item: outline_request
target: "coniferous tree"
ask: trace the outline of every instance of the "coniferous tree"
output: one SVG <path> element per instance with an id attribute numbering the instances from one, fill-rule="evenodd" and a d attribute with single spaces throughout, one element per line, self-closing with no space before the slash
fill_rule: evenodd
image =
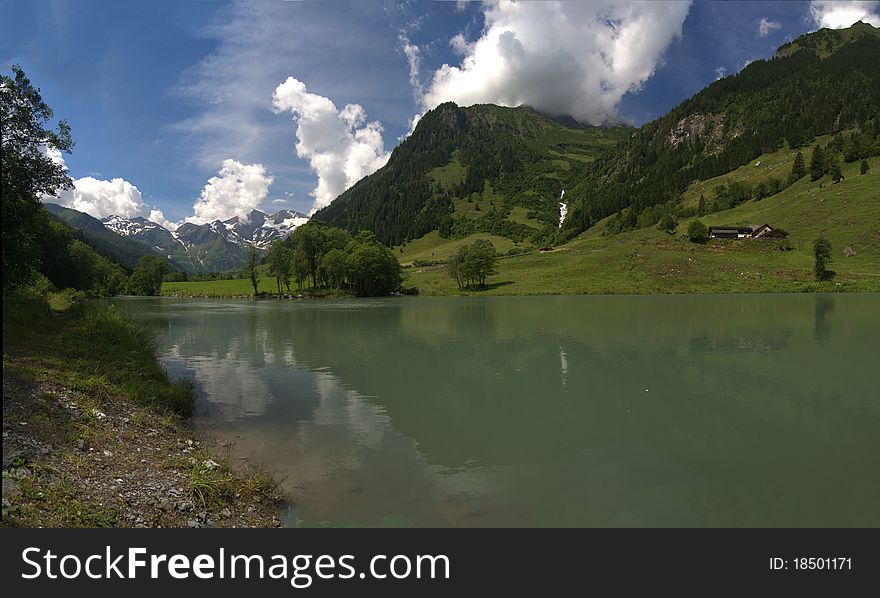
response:
<path id="1" fill-rule="evenodd" d="M 827 269 L 827 265 L 832 259 L 832 247 L 830 242 L 823 237 L 819 237 L 814 242 L 814 255 L 815 259 L 814 270 L 816 280 L 826 280 L 832 277 L 832 273 Z"/>
<path id="2" fill-rule="evenodd" d="M 810 176 L 812 181 L 815 181 L 821 178 L 826 172 L 826 162 L 825 153 L 819 144 L 816 144 L 811 158 L 810 169 Z"/>
<path id="3" fill-rule="evenodd" d="M 843 177 L 840 164 L 838 160 L 834 159 L 831 164 L 830 171 L 831 176 L 834 183 L 837 183 L 843 180 Z"/>
<path id="4" fill-rule="evenodd" d="M 701 194 L 699 200 L 697 211 L 697 216 L 702 216 L 706 214 L 706 202 L 705 198 L 703 194 Z"/>
<path id="5" fill-rule="evenodd" d="M 867 160 L 863 160 L 860 167 L 860 171 L 862 175 L 866 174 L 869 170 L 869 166 Z"/>
<path id="6" fill-rule="evenodd" d="M 798 151 L 796 155 L 789 179 L 789 183 L 793 183 L 804 177 L 806 173 L 805 168 L 805 163 L 802 152 Z"/>

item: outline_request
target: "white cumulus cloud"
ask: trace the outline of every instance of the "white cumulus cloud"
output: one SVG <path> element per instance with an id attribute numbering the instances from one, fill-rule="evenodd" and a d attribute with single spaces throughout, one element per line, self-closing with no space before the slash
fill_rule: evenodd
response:
<path id="1" fill-rule="evenodd" d="M 183 222 L 202 224 L 235 216 L 245 220 L 251 210 L 257 209 L 268 194 L 268 188 L 273 180 L 261 164 L 244 164 L 228 158 L 223 163 L 218 175 L 209 179 L 193 207 L 194 215 L 186 218 Z M 73 179 L 73 188 L 60 191 L 57 196 L 44 196 L 41 200 L 80 211 L 99 219 L 114 215 L 126 218 L 143 217 L 174 232 L 181 223 L 169 220 L 157 206 L 150 207 L 145 204 L 141 193 L 135 185 L 124 179 L 101 180 L 90 176 Z M 54 148 L 43 148 L 44 153 L 57 164 L 67 168 L 62 153 Z M 286 202 L 286 200 L 276 200 L 272 203 Z"/>
<path id="2" fill-rule="evenodd" d="M 456 54 L 464 56 L 472 51 L 473 44 L 467 41 L 462 33 L 458 33 L 450 39 L 450 45 Z"/>
<path id="3" fill-rule="evenodd" d="M 653 74 L 664 52 L 674 38 L 679 37 L 691 2 L 622 2 L 614 0 L 592 0 L 580 2 L 524 2 L 504 1 L 484 5 L 484 28 L 479 39 L 469 45 L 463 38 L 453 38 L 453 48 L 466 53 L 459 66 L 445 64 L 436 71 L 423 97 L 424 107 L 430 109 L 448 100 L 465 106 L 477 103 L 494 103 L 508 106 L 527 105 L 552 114 L 569 114 L 580 120 L 596 124 L 620 120 L 616 108 L 625 93 L 638 90 Z"/>
<path id="4" fill-rule="evenodd" d="M 318 176 L 318 185 L 311 193 L 314 199 L 312 213 L 328 205 L 340 194 L 359 180 L 381 168 L 388 160 L 390 153 L 384 150 L 383 127 L 378 121 L 367 122 L 364 109 L 359 104 L 348 104 L 340 111 L 329 98 L 307 91 L 305 84 L 293 77 L 289 77 L 277 87 L 273 95 L 273 105 L 276 112 L 291 112 L 297 125 L 295 149 L 298 157 L 308 160 L 311 168 Z"/>
<path id="5" fill-rule="evenodd" d="M 761 17 L 758 23 L 758 35 L 761 37 L 767 37 L 772 31 L 781 29 L 782 25 L 778 22 L 772 20 L 765 17 Z"/>
<path id="6" fill-rule="evenodd" d="M 880 27 L 880 12 L 878 12 L 879 1 L 813 1 L 810 5 L 810 14 L 817 27 L 824 28 L 838 29 L 848 27 L 860 20 L 871 24 L 876 27 Z"/>
<path id="7" fill-rule="evenodd" d="M 193 206 L 194 215 L 186 218 L 185 221 L 195 224 L 201 224 L 228 219 L 234 216 L 245 221 L 251 211 L 257 209 L 268 194 L 268 189 L 273 180 L 262 164 L 244 164 L 232 159 L 225 159 L 218 175 L 210 178 L 201 192 L 200 196 Z"/>
<path id="8" fill-rule="evenodd" d="M 122 178 L 107 180 L 98 179 L 91 176 L 73 179 L 73 188 L 61 190 L 56 196 L 44 195 L 41 201 L 53 203 L 85 213 L 99 219 L 112 215 L 118 215 L 128 218 L 145 215 L 147 211 L 141 193 L 135 185 Z M 62 152 L 52 147 L 45 147 L 41 150 L 55 163 L 68 170 Z"/>
<path id="9" fill-rule="evenodd" d="M 137 187 L 128 181 L 121 178 L 115 178 L 111 180 L 101 180 L 88 176 L 73 180 L 74 188 L 63 190 L 54 198 L 48 197 L 44 200 L 83 212 L 100 219 L 112 215 L 116 215 L 128 218 L 145 215 L 146 209 L 141 194 Z"/>
<path id="10" fill-rule="evenodd" d="M 155 208 L 151 209 L 147 218 L 149 221 L 154 222 L 173 232 L 180 224 L 169 220 L 168 220 L 161 209 Z"/>

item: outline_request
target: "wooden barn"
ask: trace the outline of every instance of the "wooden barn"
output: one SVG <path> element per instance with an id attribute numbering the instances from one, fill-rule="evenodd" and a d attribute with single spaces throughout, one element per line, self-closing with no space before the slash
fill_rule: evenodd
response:
<path id="1" fill-rule="evenodd" d="M 760 225 L 738 226 L 713 226 L 709 227 L 709 237 L 715 239 L 779 239 L 787 237 L 790 234 L 782 229 L 772 227 L 768 224 Z"/>

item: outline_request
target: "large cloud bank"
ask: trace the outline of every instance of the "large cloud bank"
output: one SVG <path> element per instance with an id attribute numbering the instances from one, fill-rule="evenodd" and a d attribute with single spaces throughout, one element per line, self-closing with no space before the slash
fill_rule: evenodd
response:
<path id="1" fill-rule="evenodd" d="M 880 27 L 880 2 L 876 1 L 812 1 L 810 7 L 810 14 L 816 25 L 820 28 L 840 29 L 848 27 L 860 20 L 871 24 L 876 27 Z"/>
<path id="2" fill-rule="evenodd" d="M 461 105 L 492 103 L 510 106 L 527 105 L 551 114 L 569 114 L 582 121 L 595 124 L 618 121 L 617 106 L 625 93 L 637 90 L 651 77 L 670 42 L 681 34 L 682 26 L 690 7 L 690 2 L 622 2 L 610 0 L 593 0 L 581 2 L 519 2 L 505 1 L 484 6 L 485 26 L 479 39 L 470 42 L 457 35 L 451 42 L 464 57 L 459 66 L 444 65 L 435 72 L 421 99 L 427 110 L 449 100 Z"/>
<path id="3" fill-rule="evenodd" d="M 291 112 L 297 125 L 295 149 L 297 156 L 307 160 L 318 178 L 318 184 L 311 194 L 314 199 L 312 212 L 328 205 L 340 194 L 363 177 L 372 173 L 384 166 L 391 154 L 384 149 L 382 124 L 376 121 L 367 122 L 365 110 L 359 104 L 348 104 L 340 111 L 329 98 L 307 91 L 305 84 L 293 77 L 289 77 L 277 87 L 273 95 L 273 105 L 276 112 Z"/>

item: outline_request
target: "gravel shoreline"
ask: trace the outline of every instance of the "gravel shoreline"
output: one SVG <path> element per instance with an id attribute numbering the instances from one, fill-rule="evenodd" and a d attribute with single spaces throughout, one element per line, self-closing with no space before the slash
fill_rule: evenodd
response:
<path id="1" fill-rule="evenodd" d="M 163 415 L 124 397 L 75 390 L 53 382 L 49 371 L 36 376 L 19 374 L 17 366 L 28 358 L 13 359 L 4 357 L 3 394 L 3 423 L 2 522 L 4 526 L 44 527 L 280 527 L 277 515 L 282 499 L 276 482 L 264 472 L 234 470 L 222 456 L 224 448 L 199 438 L 176 417 Z"/>

